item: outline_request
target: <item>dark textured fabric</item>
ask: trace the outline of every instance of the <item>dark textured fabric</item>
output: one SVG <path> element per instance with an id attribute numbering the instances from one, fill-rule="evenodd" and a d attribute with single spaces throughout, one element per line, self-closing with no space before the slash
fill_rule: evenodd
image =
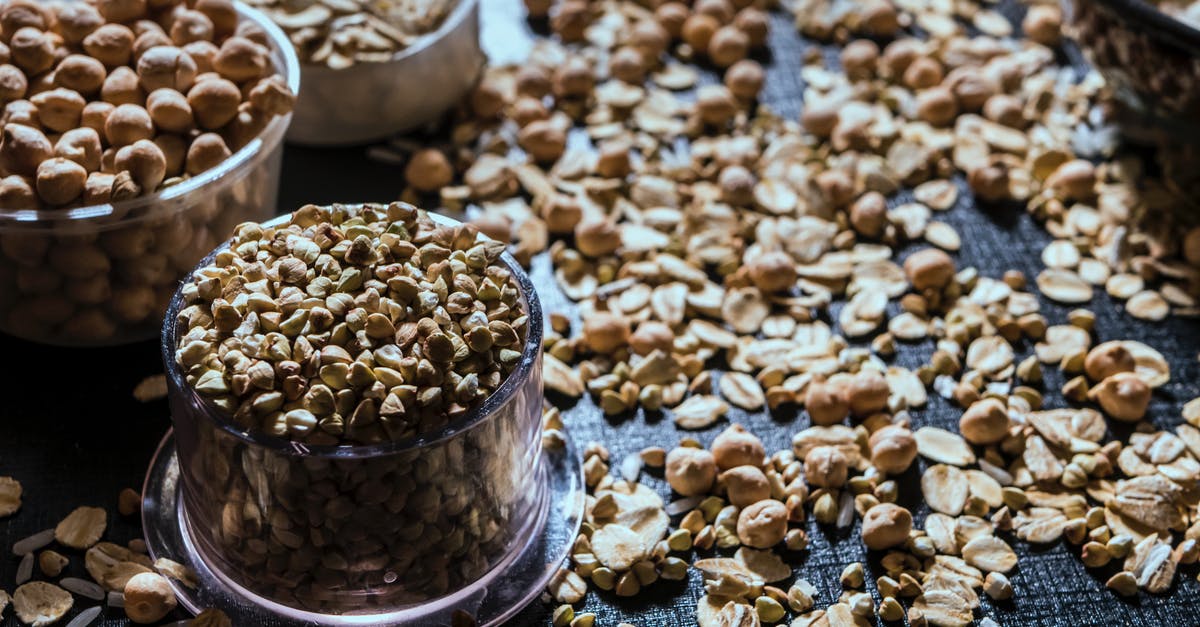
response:
<path id="1" fill-rule="evenodd" d="M 117 493 L 124 487 L 139 487 L 152 454 L 169 424 L 165 402 L 139 404 L 130 392 L 143 377 L 162 371 L 157 341 L 110 349 L 72 350 L 38 346 L 2 336 L 0 346 L 5 372 L 0 401 L 0 475 L 12 475 L 25 485 L 25 505 L 16 515 L 0 522 L 0 588 L 10 591 L 19 560 L 7 552 L 12 542 L 53 525 L 77 505 L 98 505 L 112 512 L 107 539 L 122 542 L 137 536 L 137 521 L 120 519 L 116 512 Z M 1061 544 L 1035 549 L 1006 535 L 1021 558 L 1011 577 L 1016 592 L 1014 600 L 998 604 L 984 598 L 980 613 L 1003 625 L 1112 625 L 1200 625 L 1200 587 L 1195 566 L 1183 567 L 1170 594 L 1123 600 L 1103 588 L 1116 566 L 1089 571 L 1078 560 L 1078 548 Z M 289 147 L 285 158 L 280 207 L 288 211 L 303 204 L 395 199 L 403 184 L 396 167 L 367 161 L 361 148 L 315 150 Z M 998 277 L 1007 269 L 1020 269 L 1032 280 L 1040 269 L 1039 254 L 1049 237 L 1018 207 L 978 208 L 965 192 L 957 207 L 935 217 L 953 225 L 963 237 L 963 250 L 956 256 L 960 267 L 974 265 L 986 276 Z M 1194 321 L 1174 319 L 1159 323 L 1138 322 L 1124 313 L 1120 305 L 1100 293 L 1090 306 L 1097 313 L 1096 340 L 1137 339 L 1162 351 L 1172 363 L 1172 382 L 1155 392 L 1150 416 L 1160 428 L 1179 423 L 1180 406 L 1198 394 L 1200 336 Z M 621 599 L 610 593 L 591 591 L 579 611 L 595 612 L 602 627 L 625 621 L 641 627 L 691 624 L 702 586 L 694 571 L 689 582 L 658 582 L 635 599 Z M 616 461 L 649 445 L 669 446 L 683 436 L 664 415 L 605 418 L 587 398 L 573 405 L 561 402 L 572 437 L 581 445 L 594 439 L 606 443 Z M 850 561 L 865 560 L 870 583 L 881 573 L 877 556 L 869 560 L 854 528 L 840 533 L 808 523 L 811 547 L 791 560 L 797 575 L 810 580 L 820 591 L 816 606 L 825 607 L 841 594 L 837 575 Z M 793 119 L 800 110 L 800 58 L 808 44 L 796 35 L 788 16 L 777 15 L 773 23 L 764 101 L 781 114 Z M 792 434 L 809 425 L 807 418 L 792 408 L 772 414 L 735 411 L 729 415 L 762 437 L 771 451 L 789 447 Z M 534 273 L 546 310 L 574 313 L 572 306 L 554 286 L 547 258 L 535 262 Z M 915 424 L 954 428 L 960 411 L 932 393 L 929 406 L 913 412 Z M 932 351 L 932 341 L 902 345 L 896 363 L 913 368 Z M 520 613 L 514 625 L 547 625 L 553 606 L 535 602 Z M 913 507 L 921 500 L 916 467 L 901 479 L 901 502 Z M 1051 404 L 1061 407 L 1058 373 L 1049 368 L 1046 383 Z M 1043 301 L 1043 310 L 1052 323 L 1064 323 L 1068 309 Z M 64 551 L 71 559 L 69 574 L 86 577 L 81 553 Z M 96 625 L 126 625 L 122 611 L 113 610 Z M 644 479 L 667 499 L 670 492 L 659 474 Z M 728 424 L 723 422 L 695 435 L 706 443 Z M 10 608 L 3 625 L 18 625 Z M 918 525 L 929 510 L 916 508 Z M 77 599 L 77 609 L 90 607 L 91 601 Z M 1022 345 L 1022 356 L 1033 348 Z"/>

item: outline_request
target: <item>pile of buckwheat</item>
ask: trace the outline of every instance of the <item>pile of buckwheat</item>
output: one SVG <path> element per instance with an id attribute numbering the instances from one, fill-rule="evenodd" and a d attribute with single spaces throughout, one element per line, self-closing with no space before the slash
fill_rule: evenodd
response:
<path id="1" fill-rule="evenodd" d="M 684 437 L 676 449 L 653 447 L 615 463 L 598 442 L 587 447 L 588 516 L 569 562 L 550 585 L 556 625 L 590 626 L 597 617 L 573 612 L 588 585 L 631 596 L 690 562 L 706 580 L 697 616 L 704 626 L 867 624 L 877 617 L 920 625 L 966 625 L 975 622 L 980 592 L 999 601 L 1019 593 L 1005 575 L 1019 565 L 1014 543 L 1075 545 L 1088 569 L 1114 568 L 1106 583 L 1116 594 L 1165 593 L 1182 566 L 1200 558 L 1200 513 L 1193 487 L 1200 478 L 1200 399 L 1187 403 L 1169 431 L 1146 421 L 1150 398 L 1172 375 L 1164 357 L 1150 345 L 1098 335 L 1092 310 L 1074 309 L 1061 321 L 1043 314 L 1035 291 L 1057 303 L 1083 306 L 1101 288 L 1139 320 L 1195 314 L 1200 287 L 1200 235 L 1174 209 L 1186 203 L 1120 148 L 1105 121 L 1107 90 L 1101 78 L 1056 63 L 1064 19 L 1057 5 L 1031 4 L 1018 27 L 987 5 L 804 0 L 790 4 L 801 33 L 839 46 L 836 60 L 812 46 L 799 71 L 806 87 L 799 121 L 782 119 L 756 102 L 766 73 L 750 56 L 769 37 L 770 12 L 754 1 L 708 0 L 657 3 L 526 2 L 532 16 L 548 16 L 553 31 L 520 67 L 490 67 L 445 150 L 425 148 L 407 157 L 408 198 L 436 192 L 447 207 L 477 207 L 476 225 L 526 262 L 547 250 L 561 291 L 580 305 L 581 325 L 552 312 L 544 357 L 547 389 L 568 402 L 586 395 L 608 416 L 663 412 L 682 430 L 718 427 L 730 408 L 799 412 L 791 450 L 767 451 L 755 435 L 735 424 L 715 439 Z M 938 214 L 958 209 L 965 187 L 980 205 L 1023 205 L 1054 236 L 1036 278 L 1014 271 L 987 277 L 955 257 L 963 237 Z M 806 520 L 830 529 L 859 528 L 864 545 L 883 559 L 872 588 L 861 563 L 846 566 L 841 597 L 821 601 L 785 560 L 807 547 Z M 962 408 L 957 431 L 922 425 L 918 413 L 933 392 Z M 918 464 L 927 515 L 921 521 L 899 504 L 896 477 Z M 892 362 L 899 343 L 934 342 L 915 368 Z M 675 497 L 669 503 L 638 481 L 644 467 L 663 474 Z M 553 409 L 545 418 L 551 443 L 566 425 Z M 700 65 L 720 70 L 722 84 L 702 84 Z M 1043 368 L 1057 369 L 1064 383 L 1056 390 L 1043 380 Z M 1135 424 L 1132 434 L 1115 439 L 1108 422 Z"/>

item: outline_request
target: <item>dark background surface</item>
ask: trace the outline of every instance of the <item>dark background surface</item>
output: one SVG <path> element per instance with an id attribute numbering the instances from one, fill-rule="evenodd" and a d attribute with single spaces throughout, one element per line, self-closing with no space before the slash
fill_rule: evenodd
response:
<path id="1" fill-rule="evenodd" d="M 124 487 L 139 487 L 153 452 L 170 424 L 165 402 L 138 403 L 130 392 L 144 377 L 162 372 L 157 340 L 123 347 L 81 350 L 44 347 L 0 335 L 0 475 L 15 476 L 25 487 L 24 505 L 16 515 L 0 521 L 0 588 L 11 592 L 18 561 L 8 550 L 13 542 L 53 525 L 78 505 L 98 505 L 111 511 L 107 540 L 124 542 L 139 535 L 137 520 L 122 520 L 116 513 L 117 494 Z M 1123 600 L 1104 589 L 1104 582 L 1116 568 L 1086 569 L 1078 558 L 1078 548 L 1059 544 L 1037 549 L 1005 535 L 1021 557 L 1011 577 L 1016 593 L 1012 601 L 996 604 L 984 597 L 979 617 L 988 616 L 1001 625 L 1200 625 L 1200 592 L 1196 565 L 1182 569 L 1170 594 Z M 287 147 L 279 207 L 289 211 L 305 203 L 388 201 L 399 195 L 403 185 L 399 167 L 368 161 L 363 148 L 311 149 Z M 1200 393 L 1200 336 L 1193 320 L 1175 319 L 1153 324 L 1134 320 L 1100 290 L 1091 307 L 1097 314 L 1095 340 L 1136 339 L 1161 350 L 1172 363 L 1172 382 L 1156 391 L 1149 417 L 1160 428 L 1180 423 L 1180 406 Z M 1032 280 L 1040 269 L 1039 253 L 1049 238 L 1019 207 L 978 207 L 965 192 L 957 207 L 934 217 L 952 224 L 963 236 L 963 248 L 956 256 L 960 267 L 974 265 L 984 275 L 998 278 L 1007 269 L 1020 269 Z M 580 446 L 593 439 L 607 444 L 614 463 L 648 445 L 671 446 L 683 435 L 665 415 L 604 417 L 587 398 L 574 404 L 554 398 L 565 413 L 571 435 Z M 692 624 L 696 601 L 704 592 L 695 571 L 690 582 L 658 582 L 634 600 L 592 590 L 580 611 L 594 612 L 603 627 L 625 621 L 641 627 Z M 837 575 L 850 561 L 865 560 L 869 583 L 880 573 L 877 556 L 869 560 L 854 528 L 840 532 L 809 523 L 810 549 L 789 557 L 797 575 L 810 580 L 820 591 L 816 607 L 827 607 L 841 593 Z M 800 110 L 799 57 L 808 44 L 795 33 L 789 16 L 776 15 L 772 35 L 764 102 L 792 119 Z M 765 440 L 769 452 L 790 447 L 791 435 L 809 425 L 807 417 L 793 408 L 747 415 L 737 410 L 712 428 L 692 435 L 707 443 L 731 421 L 741 422 Z M 484 0 L 488 43 L 508 48 L 514 25 L 497 22 L 517 4 L 512 0 Z M 913 411 L 914 426 L 933 425 L 954 429 L 961 411 L 930 392 L 930 406 Z M 547 310 L 574 313 L 551 279 L 547 258 L 536 260 L 533 274 Z M 932 341 L 902 346 L 895 363 L 914 368 L 932 351 Z M 515 625 L 547 625 L 553 605 L 535 602 L 521 612 Z M 916 466 L 902 479 L 901 502 L 914 507 L 920 500 Z M 1048 404 L 1061 406 L 1058 374 L 1047 369 Z M 1042 300 L 1051 324 L 1065 323 L 1067 309 Z M 64 551 L 72 561 L 69 573 L 84 577 L 82 553 Z M 97 625 L 127 625 L 121 610 L 111 610 Z M 667 500 L 671 495 L 660 475 L 642 475 Z M 3 625 L 18 625 L 10 608 Z M 77 608 L 91 607 L 91 601 L 77 600 Z M 928 509 L 916 509 L 919 525 Z"/>

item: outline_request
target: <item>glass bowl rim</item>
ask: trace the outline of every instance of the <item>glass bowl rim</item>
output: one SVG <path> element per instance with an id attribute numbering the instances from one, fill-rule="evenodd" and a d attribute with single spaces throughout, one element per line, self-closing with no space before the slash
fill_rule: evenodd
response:
<path id="1" fill-rule="evenodd" d="M 125 215 L 132 211 L 157 204 L 180 200 L 195 192 L 204 191 L 212 184 L 217 183 L 243 166 L 255 160 L 264 158 L 283 141 L 283 136 L 291 117 L 290 113 L 274 117 L 260 133 L 244 146 L 214 167 L 154 193 L 122 201 L 98 204 L 64 210 L 56 209 L 30 209 L 12 210 L 0 208 L 0 226 L 7 228 L 24 224 L 34 225 L 46 222 L 67 220 L 73 223 L 81 223 L 100 218 Z M 291 93 L 298 95 L 300 90 L 301 67 L 291 41 L 276 24 L 260 11 L 242 2 L 234 2 L 239 16 L 249 20 L 265 31 L 275 51 L 282 55 L 283 65 L 281 69 Z M 168 205 L 162 208 L 136 214 L 130 218 L 119 218 L 112 224 L 121 225 L 161 217 L 186 208 Z M 113 226 L 105 222 L 104 228 Z"/>
<path id="2" fill-rule="evenodd" d="M 536 364 L 541 358 L 543 334 L 542 308 L 532 280 L 521 266 L 507 251 L 500 257 L 510 272 L 526 305 L 526 337 L 519 364 L 506 376 L 501 385 L 479 404 L 464 415 L 433 431 L 396 440 L 364 445 L 310 445 L 283 437 L 244 431 L 230 420 L 230 416 L 188 385 L 181 369 L 175 359 L 177 326 L 176 319 L 182 304 L 182 283 L 172 296 L 163 321 L 161 349 L 166 375 L 169 380 L 169 394 L 182 393 L 191 405 L 202 409 L 200 420 L 209 420 L 219 429 L 248 444 L 292 456 L 338 459 L 358 459 L 391 455 L 427 448 L 441 443 L 487 422 L 522 389 L 532 375 Z M 214 259 L 215 255 L 229 247 L 232 237 L 207 255 L 186 275 L 188 279 Z M 457 226 L 462 222 L 434 212 L 421 210 L 435 222 L 444 226 Z M 265 226 L 277 227 L 289 220 L 293 214 L 287 213 L 261 223 Z M 344 206 L 361 206 L 361 203 L 348 203 Z"/>

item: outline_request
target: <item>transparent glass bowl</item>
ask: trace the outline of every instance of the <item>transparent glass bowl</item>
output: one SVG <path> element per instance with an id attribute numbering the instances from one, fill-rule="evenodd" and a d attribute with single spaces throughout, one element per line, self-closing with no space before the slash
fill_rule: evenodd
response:
<path id="1" fill-rule="evenodd" d="M 322 65 L 306 64 L 302 66 L 304 91 L 299 94 L 294 113 L 295 120 L 287 135 L 288 142 L 318 146 L 359 144 L 381 139 L 431 123 L 462 100 L 481 74 L 485 60 L 479 41 L 479 0 L 460 0 L 437 30 L 422 36 L 414 45 L 399 52 L 390 61 L 379 63 L 359 63 L 345 69 L 332 69 Z"/>
<path id="2" fill-rule="evenodd" d="M 263 220 L 275 215 L 282 156 L 282 141 L 292 116 L 275 117 L 260 135 L 214 168 L 156 193 L 121 202 L 64 210 L 0 210 L 0 331 L 32 341 L 65 346 L 98 346 L 122 344 L 154 337 L 161 327 L 162 315 L 181 278 L 242 222 Z M 236 2 L 239 16 L 262 27 L 269 36 L 273 62 L 294 93 L 299 91 L 300 68 L 290 41 L 263 13 Z"/>
<path id="3" fill-rule="evenodd" d="M 450 603 L 484 581 L 497 577 L 546 522 L 548 503 L 541 438 L 542 382 L 542 311 L 529 277 L 507 254 L 503 258 L 517 283 L 529 319 L 522 359 L 497 390 L 476 409 L 439 430 L 408 440 L 361 446 L 307 446 L 286 439 L 242 433 L 226 415 L 189 387 L 174 358 L 181 292 L 172 299 L 163 330 L 162 353 L 166 368 L 178 463 L 184 525 L 191 544 L 207 567 L 239 588 L 270 603 L 281 614 L 313 620 L 318 616 L 392 614 L 403 608 Z M 431 214 L 439 223 L 454 224 L 452 220 Z M 286 215 L 268 224 L 286 221 Z"/>

